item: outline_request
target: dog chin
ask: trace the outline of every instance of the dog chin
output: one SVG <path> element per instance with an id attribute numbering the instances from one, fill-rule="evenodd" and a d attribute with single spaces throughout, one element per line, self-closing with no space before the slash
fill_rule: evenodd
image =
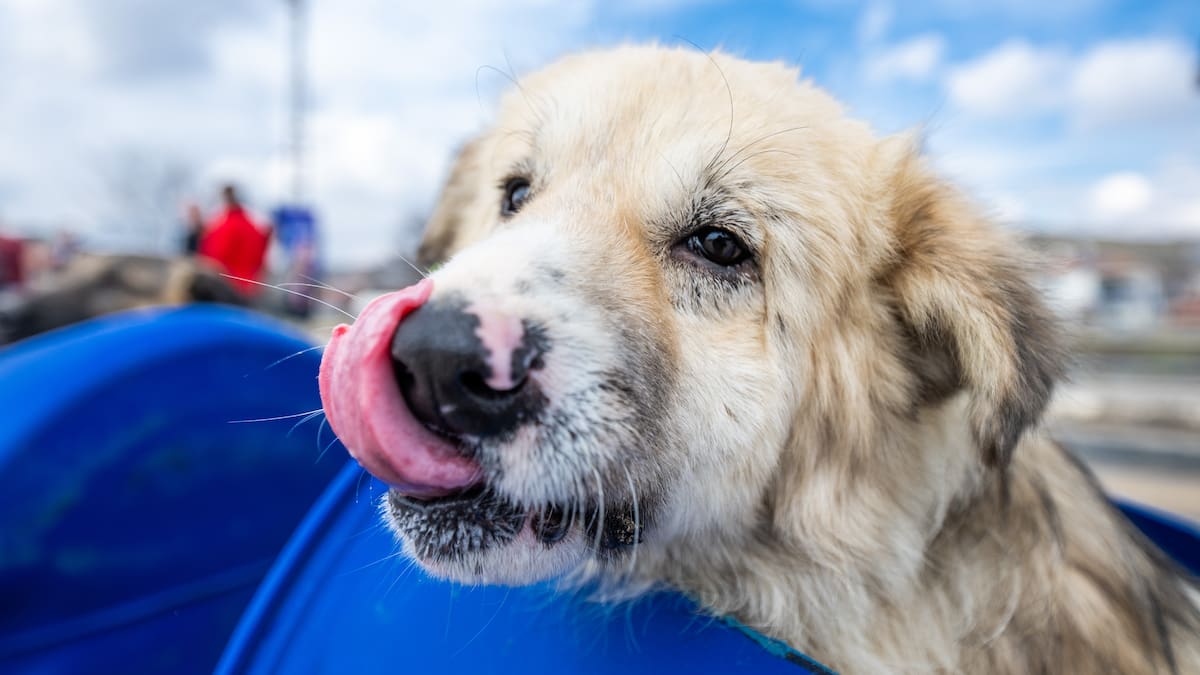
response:
<path id="1" fill-rule="evenodd" d="M 589 550 L 584 540 L 584 533 L 577 527 L 558 542 L 549 547 L 537 539 L 528 525 L 509 543 L 451 557 L 431 556 L 420 556 L 409 538 L 397 530 L 389 517 L 389 526 L 403 542 L 404 554 L 432 577 L 464 584 L 481 585 L 523 586 L 561 577 L 578 568 L 585 562 Z"/>

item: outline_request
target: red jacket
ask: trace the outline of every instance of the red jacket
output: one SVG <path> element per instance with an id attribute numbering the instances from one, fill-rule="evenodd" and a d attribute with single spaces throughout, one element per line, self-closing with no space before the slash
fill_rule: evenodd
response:
<path id="1" fill-rule="evenodd" d="M 258 280 L 263 270 L 271 232 L 256 225 L 241 207 L 232 207 L 217 215 L 206 228 L 199 242 L 198 254 L 218 262 L 229 275 L 240 278 L 229 280 L 246 295 L 255 295 L 259 289 L 258 285 L 241 279 Z"/>
<path id="2" fill-rule="evenodd" d="M 15 285 L 21 284 L 24 280 L 22 260 L 23 254 L 23 245 L 21 241 L 0 235 L 0 288 L 10 284 Z"/>

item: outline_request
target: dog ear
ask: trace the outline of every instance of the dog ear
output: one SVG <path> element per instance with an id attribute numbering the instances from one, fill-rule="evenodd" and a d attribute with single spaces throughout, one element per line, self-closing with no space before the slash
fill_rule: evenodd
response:
<path id="1" fill-rule="evenodd" d="M 437 203 L 425 230 L 422 241 L 417 252 L 417 264 L 427 268 L 442 262 L 453 252 L 459 240 L 465 217 L 479 196 L 480 164 L 480 139 L 472 139 L 461 147 L 439 196 Z"/>
<path id="2" fill-rule="evenodd" d="M 911 362 L 918 380 L 968 391 L 971 429 L 987 466 L 1005 468 L 1024 431 L 1037 423 L 1050 398 L 1054 383 L 1063 373 L 1063 356 L 1056 324 L 1028 279 L 1022 246 L 977 214 L 963 196 L 931 175 L 908 143 L 904 144 L 890 191 L 895 198 L 890 215 L 895 226 L 896 257 L 884 283 L 894 292 L 898 313 L 918 357 Z"/>

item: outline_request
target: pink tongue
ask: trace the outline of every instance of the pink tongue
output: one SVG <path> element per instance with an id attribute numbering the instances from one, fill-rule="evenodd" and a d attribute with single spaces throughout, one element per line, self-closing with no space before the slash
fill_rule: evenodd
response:
<path id="1" fill-rule="evenodd" d="M 447 442 L 432 434 L 413 418 L 396 385 L 390 354 L 392 335 L 403 318 L 426 302 L 432 291 L 432 280 L 425 279 L 411 287 L 379 297 L 370 303 L 352 325 L 337 325 L 325 350 L 319 373 L 319 388 L 328 422 L 354 458 L 369 472 L 400 491 L 417 496 L 441 495 L 477 482 L 481 475 L 480 467 L 474 462 L 461 456 Z"/>

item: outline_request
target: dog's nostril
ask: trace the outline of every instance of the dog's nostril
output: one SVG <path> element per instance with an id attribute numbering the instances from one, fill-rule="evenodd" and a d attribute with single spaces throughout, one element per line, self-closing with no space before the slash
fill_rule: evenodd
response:
<path id="1" fill-rule="evenodd" d="M 467 371 L 459 374 L 458 378 L 461 386 L 469 393 L 474 396 L 485 399 L 502 399 L 510 397 L 518 392 L 526 382 L 527 378 L 523 377 L 507 389 L 494 389 L 488 385 L 483 375 L 475 371 Z"/>
<path id="2" fill-rule="evenodd" d="M 481 328 L 482 323 L 495 324 L 495 319 L 482 322 L 479 316 L 452 304 L 439 304 L 429 303 L 414 311 L 400 322 L 392 336 L 390 352 L 395 379 L 403 402 L 417 420 L 436 433 L 459 439 L 480 439 L 506 433 L 536 418 L 545 404 L 535 373 L 544 366 L 544 339 L 521 324 L 519 333 L 511 321 L 489 332 Z"/>
<path id="3" fill-rule="evenodd" d="M 404 392 L 411 389 L 415 383 L 415 378 L 412 372 L 403 362 L 392 359 L 392 366 L 395 379 L 402 392 Z"/>
<path id="4" fill-rule="evenodd" d="M 437 409 L 437 401 L 431 385 L 427 379 L 419 378 L 417 374 L 407 363 L 393 358 L 392 367 L 395 379 L 402 397 L 415 418 L 428 428 L 442 427 L 441 417 Z"/>

